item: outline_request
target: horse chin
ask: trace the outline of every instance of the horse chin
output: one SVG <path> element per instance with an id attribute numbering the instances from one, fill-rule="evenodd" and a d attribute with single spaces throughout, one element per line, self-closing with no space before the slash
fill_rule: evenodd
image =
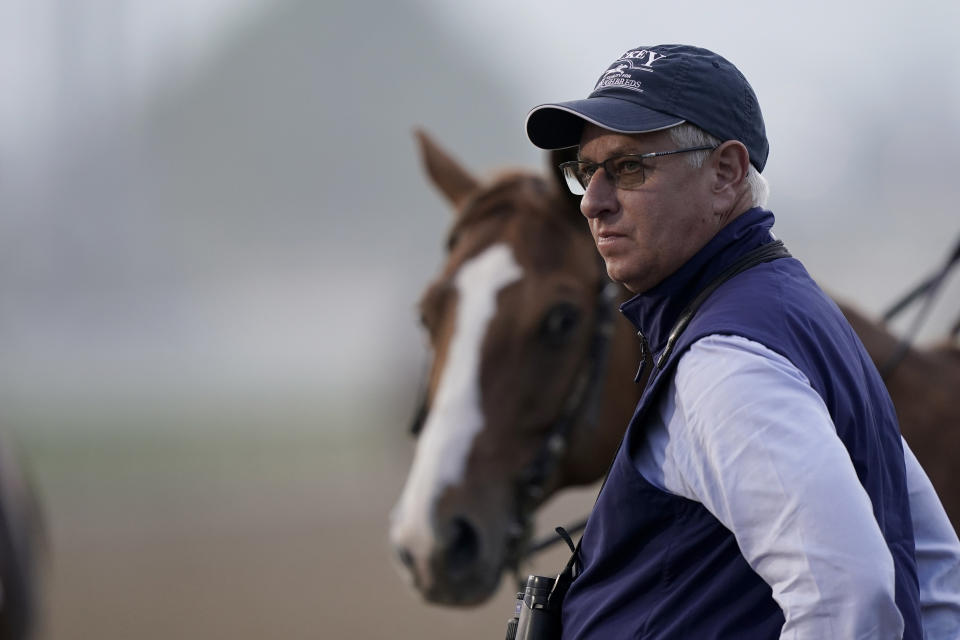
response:
<path id="1" fill-rule="evenodd" d="M 497 591 L 500 581 L 502 570 L 498 569 L 485 572 L 476 572 L 470 577 L 433 585 L 430 589 L 421 590 L 421 595 L 430 603 L 447 606 L 459 606 L 468 607 L 482 604 L 491 598 Z"/>
<path id="2" fill-rule="evenodd" d="M 488 601 L 497 591 L 504 573 L 517 571 L 523 559 L 523 553 L 530 541 L 532 533 L 530 523 L 514 525 L 515 530 L 508 533 L 499 561 L 487 559 L 471 566 L 467 572 L 450 571 L 448 567 L 436 567 L 436 581 L 428 588 L 417 586 L 424 599 L 434 604 L 449 606 L 476 606 Z"/>
<path id="3" fill-rule="evenodd" d="M 408 584 L 428 603 L 446 606 L 470 606 L 479 605 L 490 599 L 497 592 L 502 574 L 512 565 L 507 557 L 502 554 L 498 560 L 494 554 L 479 557 L 467 564 L 452 563 L 450 554 L 435 551 L 419 562 L 410 554 L 405 559 L 401 556 L 396 563 L 397 570 L 406 580 Z"/>
<path id="4" fill-rule="evenodd" d="M 448 572 L 441 573 L 444 577 L 429 589 L 419 589 L 424 598 L 431 603 L 448 606 L 474 606 L 482 604 L 496 594 L 504 573 L 516 573 L 523 559 L 522 554 L 531 539 L 532 529 L 528 524 L 524 526 L 517 525 L 518 529 L 508 536 L 499 562 L 481 562 L 471 568 L 468 574 L 452 575 Z"/>

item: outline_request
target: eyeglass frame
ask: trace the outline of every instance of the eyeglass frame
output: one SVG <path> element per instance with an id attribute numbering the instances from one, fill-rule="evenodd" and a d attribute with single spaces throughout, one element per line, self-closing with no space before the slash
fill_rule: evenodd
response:
<path id="1" fill-rule="evenodd" d="M 622 188 L 619 183 L 622 176 L 615 173 L 609 163 L 626 158 L 634 158 L 640 161 L 640 169 L 641 179 L 638 185 L 626 189 L 637 188 L 643 185 L 646 179 L 644 166 L 642 160 L 669 155 L 699 151 L 713 150 L 718 147 L 711 145 L 700 146 L 668 151 L 652 152 L 641 154 L 623 154 L 612 156 L 601 162 L 586 162 L 579 160 L 568 161 L 561 163 L 559 167 L 564 178 L 568 189 L 575 195 L 584 195 L 589 184 L 583 186 L 576 172 L 577 168 L 583 166 L 594 169 L 590 176 L 591 181 L 597 170 L 602 167 L 615 188 Z"/>

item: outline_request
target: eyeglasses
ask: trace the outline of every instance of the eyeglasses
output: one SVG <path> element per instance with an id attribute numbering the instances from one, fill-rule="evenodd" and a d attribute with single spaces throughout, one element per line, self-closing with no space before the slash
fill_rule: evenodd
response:
<path id="1" fill-rule="evenodd" d="M 715 146 L 699 146 L 685 149 L 639 154 L 629 154 L 614 156 L 598 163 L 579 161 L 568 161 L 559 165 L 570 191 L 575 195 L 583 195 L 597 170 L 602 167 L 616 188 L 627 189 L 637 189 L 645 182 L 645 169 L 643 160 L 662 156 L 715 149 Z"/>

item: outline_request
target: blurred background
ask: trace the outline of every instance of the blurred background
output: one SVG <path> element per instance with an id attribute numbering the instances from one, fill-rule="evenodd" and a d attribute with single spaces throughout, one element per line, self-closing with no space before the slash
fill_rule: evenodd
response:
<path id="1" fill-rule="evenodd" d="M 495 601 L 475 609 L 442 609 L 422 604 L 393 571 L 385 541 L 389 510 L 400 491 L 413 446 L 405 434 L 425 356 L 413 309 L 421 289 L 440 264 L 449 211 L 421 173 L 411 131 L 421 125 L 480 175 L 511 165 L 542 169 L 546 159 L 526 141 L 522 128 L 527 109 L 542 102 L 584 97 L 609 62 L 634 45 L 681 41 L 706 46 L 734 61 L 751 81 L 764 109 L 772 153 L 766 170 L 779 234 L 825 288 L 874 316 L 944 260 L 960 232 L 957 147 L 960 142 L 960 4 L 939 2 L 685 2 L 653 3 L 490 0 L 481 3 L 411 0 L 378 3 L 332 0 L 0 0 L 0 422 L 15 436 L 40 498 L 48 534 L 43 633 L 46 638 L 311 638 L 502 637 L 514 590 L 506 581 Z M 926 342 L 941 337 L 960 311 L 958 277 L 952 277 L 921 336 Z M 552 502 L 545 527 L 591 503 L 589 490 Z M 540 560 L 552 572 L 560 555 Z"/>

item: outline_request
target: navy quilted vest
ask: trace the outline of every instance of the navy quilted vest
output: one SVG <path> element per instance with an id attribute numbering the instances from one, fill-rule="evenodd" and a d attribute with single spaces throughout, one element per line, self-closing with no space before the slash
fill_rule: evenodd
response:
<path id="1" fill-rule="evenodd" d="M 581 543 L 582 572 L 573 582 L 562 607 L 563 638 L 724 639 L 777 639 L 785 619 L 768 585 L 755 574 L 741 555 L 733 535 L 700 504 L 659 490 L 637 473 L 632 457 L 643 429 L 645 417 L 684 351 L 697 339 L 713 334 L 739 335 L 758 342 L 787 358 L 806 375 L 816 392 L 822 397 L 874 508 L 874 512 L 893 557 L 896 574 L 896 600 L 905 621 L 905 640 L 922 640 L 913 537 L 898 424 L 890 398 L 870 358 L 835 304 L 818 288 L 797 259 L 784 258 L 753 267 L 721 285 L 697 312 L 662 368 L 655 371 L 633 417 L 590 518 Z M 688 302 L 729 265 L 748 252 L 771 241 L 772 213 L 758 208 L 750 210 L 729 224 L 684 266 L 651 291 L 634 297 L 620 309 L 647 338 L 656 363 L 671 329 Z"/>

